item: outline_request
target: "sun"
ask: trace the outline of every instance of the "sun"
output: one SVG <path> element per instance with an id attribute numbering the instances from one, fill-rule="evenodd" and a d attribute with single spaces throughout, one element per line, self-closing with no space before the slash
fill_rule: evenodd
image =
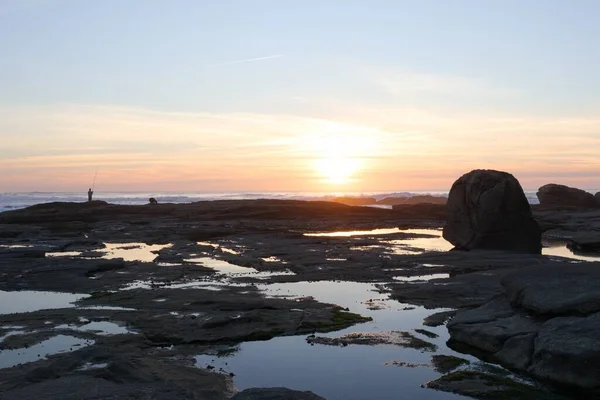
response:
<path id="1" fill-rule="evenodd" d="M 322 181 L 327 184 L 340 185 L 351 183 L 355 180 L 357 175 L 363 167 L 363 162 L 365 149 L 364 140 L 359 140 L 363 138 L 335 132 L 335 133 L 328 132 L 328 133 L 312 137 L 312 141 L 315 153 L 315 168 Z"/>
<path id="2" fill-rule="evenodd" d="M 359 160 L 350 157 L 338 156 L 331 156 L 333 157 L 328 157 L 317 160 L 317 168 L 321 176 L 327 183 L 339 185 L 351 182 L 352 178 L 359 169 Z"/>

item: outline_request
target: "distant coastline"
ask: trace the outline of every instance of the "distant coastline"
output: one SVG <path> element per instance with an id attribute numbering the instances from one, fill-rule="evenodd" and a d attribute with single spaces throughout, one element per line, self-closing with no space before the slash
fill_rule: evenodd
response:
<path id="1" fill-rule="evenodd" d="M 381 200 L 390 197 L 397 197 L 402 198 L 426 195 L 441 197 L 448 196 L 448 190 L 442 191 L 409 191 L 365 192 L 361 193 L 351 192 L 329 193 L 299 192 L 226 192 L 219 193 L 177 192 L 108 192 L 95 191 L 94 199 L 106 201 L 110 203 L 134 205 L 147 203 L 149 198 L 153 197 L 162 203 L 187 203 L 199 201 L 222 200 L 280 199 L 287 200 L 328 201 L 341 197 L 374 198 Z M 72 192 L 8 192 L 0 193 L 0 212 L 28 207 L 37 204 L 60 201 L 65 202 L 82 202 L 87 200 L 86 194 L 84 190 L 80 193 Z M 539 204 L 536 194 L 536 190 L 527 190 L 525 194 L 530 204 Z"/>

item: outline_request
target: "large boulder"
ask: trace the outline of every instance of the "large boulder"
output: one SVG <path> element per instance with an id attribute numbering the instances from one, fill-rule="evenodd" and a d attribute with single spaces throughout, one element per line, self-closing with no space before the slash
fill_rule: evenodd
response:
<path id="1" fill-rule="evenodd" d="M 532 216 L 531 210 L 522 188 L 516 178 L 509 173 L 492 170 L 474 170 L 460 177 L 452 186 L 446 207 L 447 222 L 443 231 L 443 237 L 459 249 L 469 250 L 478 249 L 488 249 L 505 250 L 526 253 L 541 254 L 541 232 L 539 226 Z"/>
<path id="2" fill-rule="evenodd" d="M 583 190 L 562 185 L 556 184 L 548 184 L 538 188 L 537 196 L 540 202 L 540 206 L 551 208 L 596 208 L 600 207 L 600 203 L 599 198 Z"/>

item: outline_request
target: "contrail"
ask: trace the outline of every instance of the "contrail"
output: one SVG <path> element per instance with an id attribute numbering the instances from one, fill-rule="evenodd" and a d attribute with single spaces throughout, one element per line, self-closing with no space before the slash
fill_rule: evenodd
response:
<path id="1" fill-rule="evenodd" d="M 284 56 L 282 55 L 271 55 L 269 56 L 261 57 L 232 61 L 214 64 L 209 65 L 210 67 L 237 64 L 265 60 L 272 59 L 281 58 Z"/>

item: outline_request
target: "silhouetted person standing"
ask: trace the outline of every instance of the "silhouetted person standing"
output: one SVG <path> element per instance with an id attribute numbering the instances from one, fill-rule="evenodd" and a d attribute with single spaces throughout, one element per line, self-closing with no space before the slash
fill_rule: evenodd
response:
<path id="1" fill-rule="evenodd" d="M 91 202 L 92 200 L 93 192 L 91 188 L 89 188 L 88 193 L 88 202 Z"/>

